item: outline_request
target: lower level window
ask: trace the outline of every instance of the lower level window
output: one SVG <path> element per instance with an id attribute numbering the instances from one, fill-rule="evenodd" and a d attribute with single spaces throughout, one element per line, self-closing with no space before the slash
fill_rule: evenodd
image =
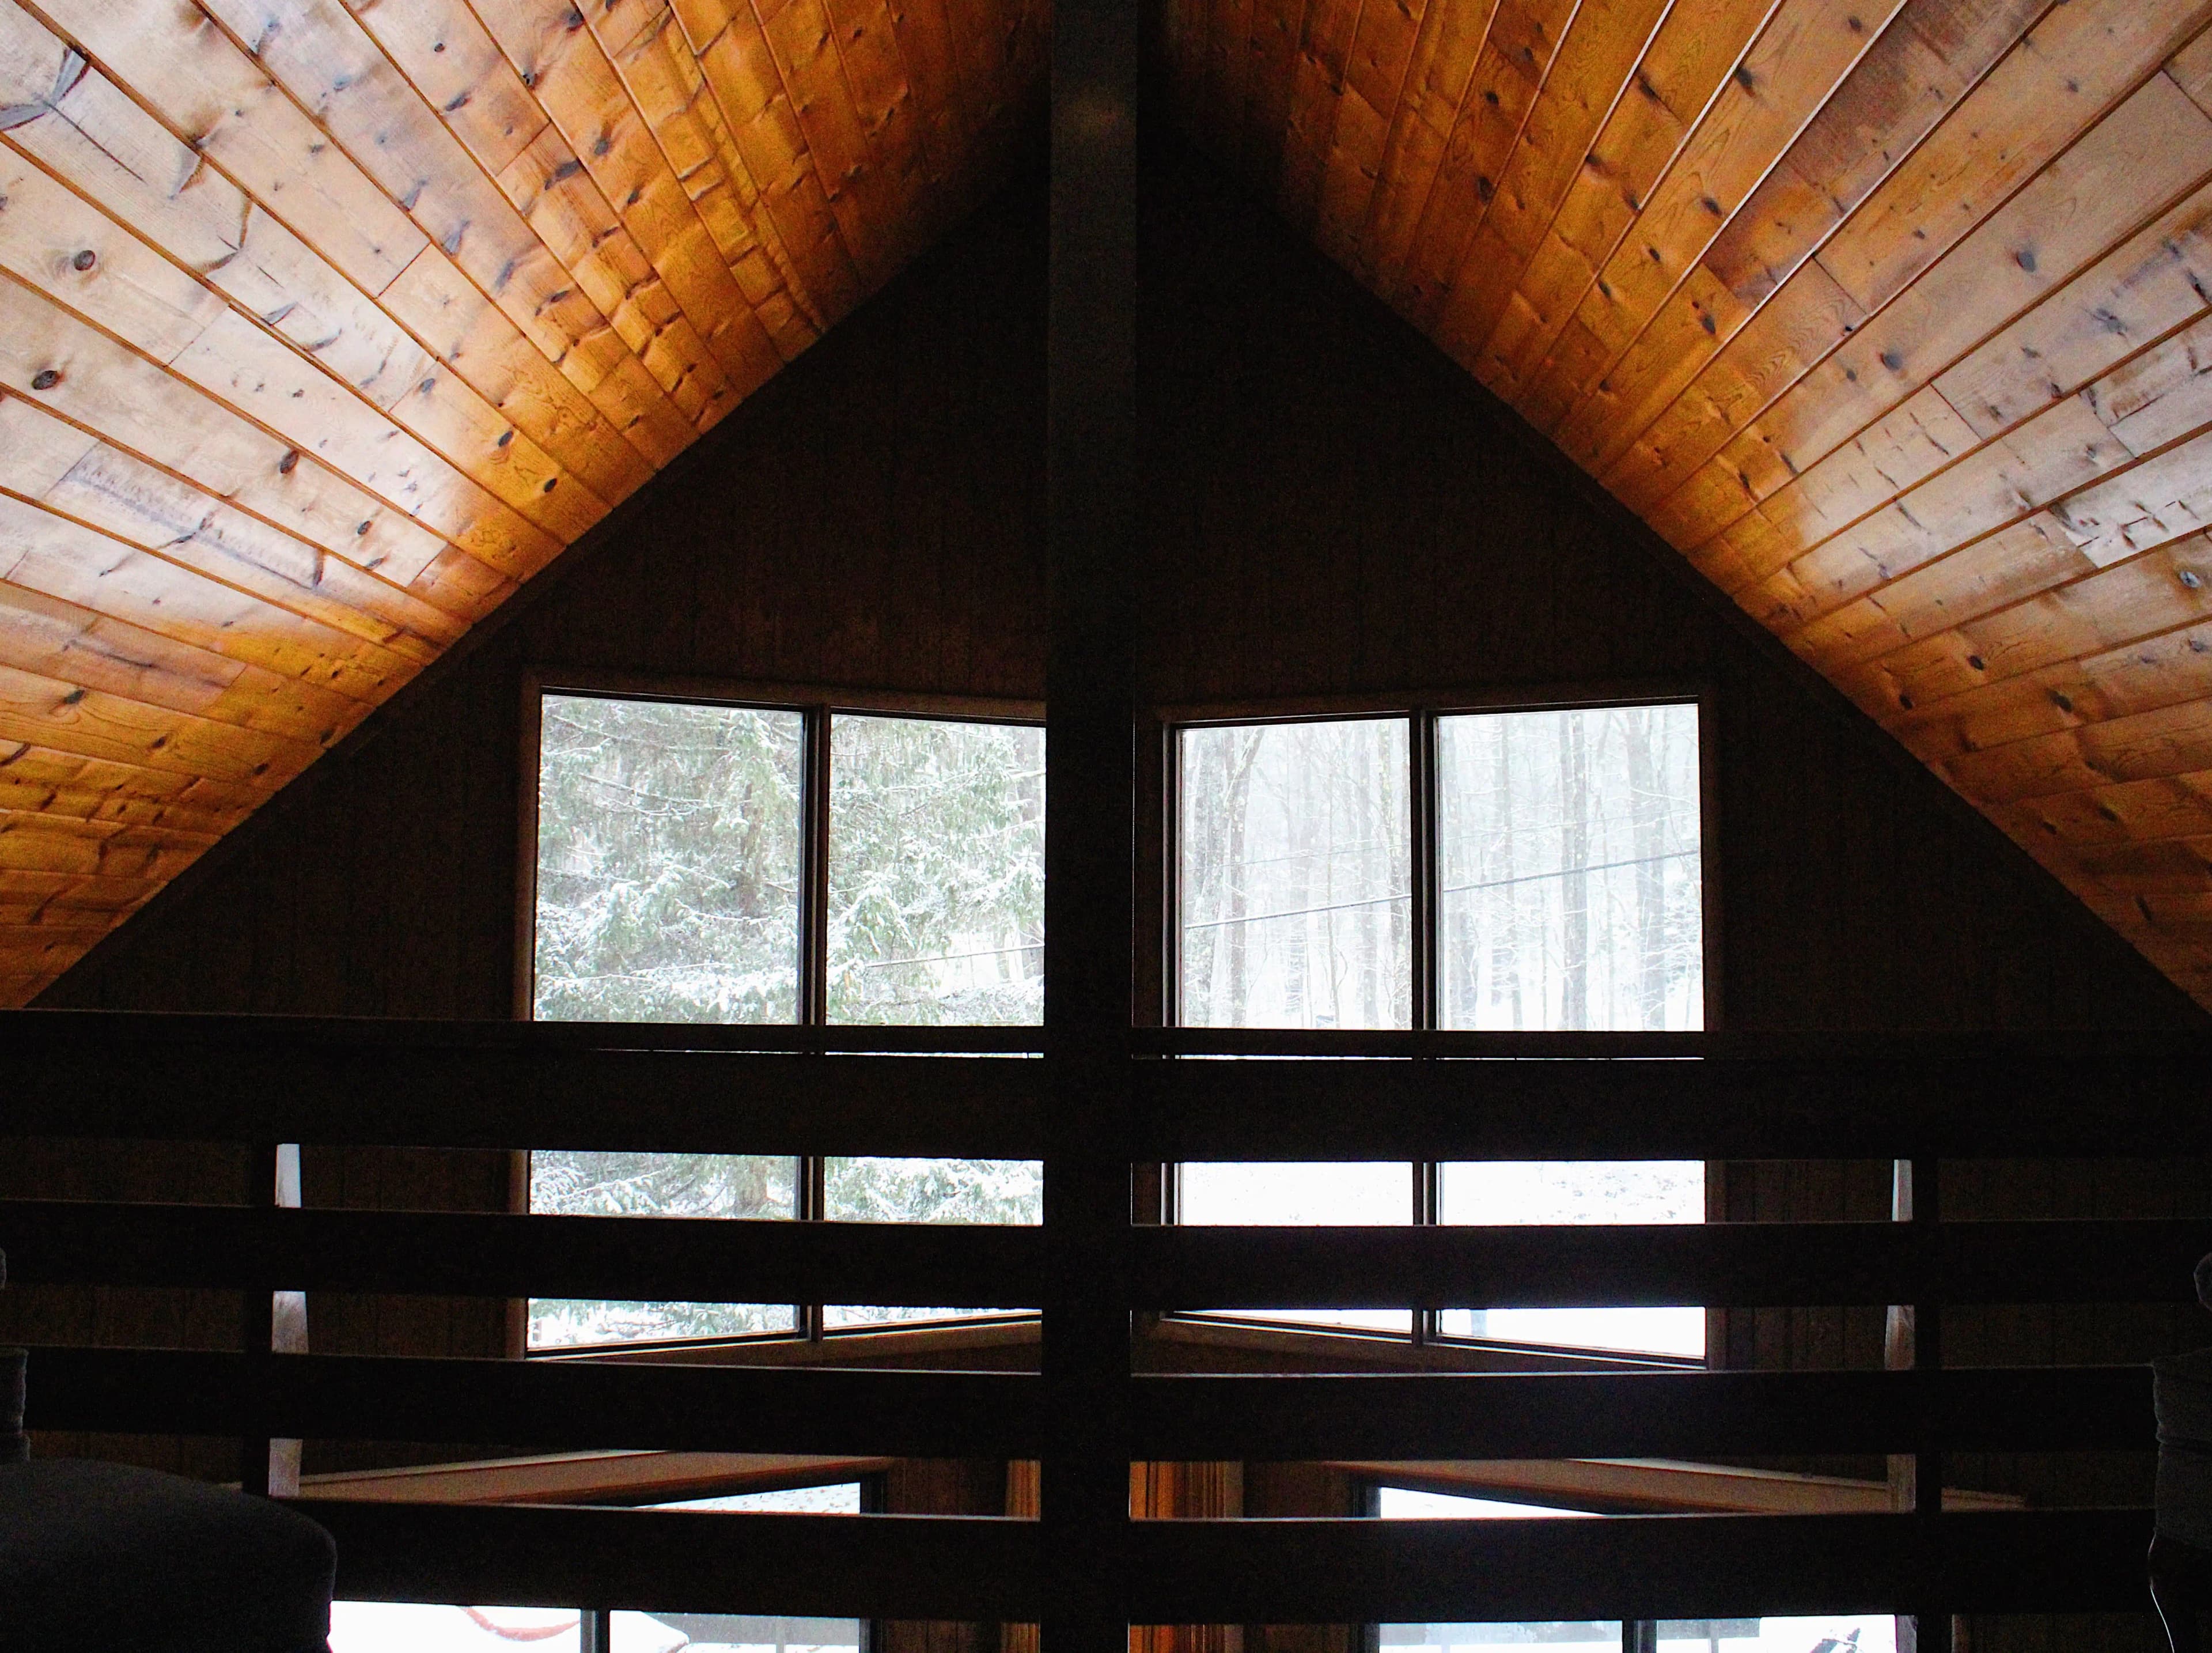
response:
<path id="1" fill-rule="evenodd" d="M 1452 1650 L 1529 1646 L 1587 1650 L 1589 1653 L 1656 1645 L 1661 1653 L 1898 1653 L 1897 1620 L 1889 1615 L 1841 1614 L 1706 1620 L 1522 1621 L 1454 1624 L 1385 1624 L 1376 1627 L 1378 1647 L 1411 1653 L 1452 1653 Z M 1374 1513 L 1384 1519 L 1500 1519 L 1587 1516 L 1587 1511 L 1382 1485 L 1375 1489 Z"/>
<path id="2" fill-rule="evenodd" d="M 1419 1165 L 1400 1162 L 1187 1163 L 1176 1168 L 1174 1220 L 1205 1225 L 1358 1226 L 1422 1224 L 1480 1225 L 1696 1223 L 1705 1217 L 1705 1166 L 1699 1160 L 1630 1162 L 1452 1162 Z M 1706 1347 L 1706 1310 L 1692 1306 L 1536 1308 L 1504 1305 L 1416 1313 L 1405 1309 L 1224 1310 L 1228 1317 L 1387 1334 L 1480 1341 L 1577 1352 L 1703 1359 Z"/>
<path id="3" fill-rule="evenodd" d="M 539 1653 L 579 1653 L 585 1613 L 575 1608 L 517 1607 L 339 1601 L 331 1604 L 330 1653 L 512 1653 L 519 1643 Z M 865 1643 L 863 1620 L 618 1611 L 609 1615 L 612 1653 L 859 1653 Z"/>
<path id="4" fill-rule="evenodd" d="M 880 1158 L 802 1158 L 789 1157 L 538 1151 L 532 1155 L 530 1206 L 533 1212 L 568 1215 L 911 1223 L 1037 1224 L 1042 1216 L 1042 1168 L 1038 1162 Z M 616 1301 L 532 1297 L 528 1309 L 528 1346 L 541 1350 L 798 1334 L 1000 1316 L 1007 1310 L 948 1307 Z"/>

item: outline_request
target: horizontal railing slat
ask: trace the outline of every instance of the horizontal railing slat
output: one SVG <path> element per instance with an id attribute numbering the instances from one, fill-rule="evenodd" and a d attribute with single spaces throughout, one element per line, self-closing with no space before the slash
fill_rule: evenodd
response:
<path id="1" fill-rule="evenodd" d="M 1708 1457 L 1731 1455 L 1904 1452 L 1936 1436 L 1954 1450 L 2151 1450 L 2154 1444 L 2148 1368 L 2129 1366 L 1885 1371 L 1768 1371 L 1143 1376 L 1133 1384 L 1134 1452 L 1164 1460 L 1354 1458 Z"/>
<path id="2" fill-rule="evenodd" d="M 1927 1303 L 2194 1302 L 2193 1267 L 2212 1246 L 2212 1220 L 2079 1220 L 1913 1225 L 1875 1223 L 1611 1225 L 1504 1227 L 1137 1227 L 1129 1237 L 1133 1291 L 1142 1306 L 1161 1309 L 1572 1306 L 1693 1304 L 1743 1306 Z"/>
<path id="3" fill-rule="evenodd" d="M 524 1147 L 717 1152 L 1034 1158 L 1042 1154 L 1041 1064 L 1020 1060 L 918 1055 L 396 1045 L 380 1046 L 8 1048 L 8 1097 L 0 1131 L 15 1135 L 507 1149 Z"/>
<path id="4" fill-rule="evenodd" d="M 2189 1039 L 1725 1037 L 1708 1035 L 1323 1034 L 1194 1030 L 1132 1033 L 1132 1048 L 1246 1054 L 1248 1060 L 1132 1060 L 1132 1159 L 1352 1158 L 1909 1158 L 1930 1155 L 2091 1156 L 2212 1152 L 2212 1044 Z M 655 1024 L 412 1022 L 24 1011 L 0 1012 L 10 1073 L 6 1133 L 482 1147 L 525 1146 L 1034 1158 L 1042 1152 L 1042 1063 L 972 1059 L 1036 1050 L 1037 1029 L 694 1028 Z"/>
<path id="5" fill-rule="evenodd" d="M 31 1356 L 29 1423 L 34 1429 L 137 1433 L 240 1434 L 258 1426 L 284 1435 L 498 1444 L 533 1449 L 632 1449 L 1021 1456 L 1035 1452 L 1042 1432 L 1039 1383 L 1028 1374 L 877 1371 L 538 1359 L 525 1362 L 357 1356 L 283 1356 L 257 1363 L 224 1352 L 36 1348 Z M 1717 1455 L 1786 1452 L 1868 1453 L 1909 1450 L 1933 1428 L 1954 1450 L 2150 1450 L 2154 1442 L 2147 1368 L 2092 1367 L 1887 1372 L 1484 1373 L 1364 1376 L 1146 1376 L 1132 1380 L 1132 1455 L 1152 1460 Z"/>
<path id="6" fill-rule="evenodd" d="M 2148 1219 L 1946 1224 L 1783 1224 L 1364 1228 L 1135 1227 L 1130 1233 L 1133 1288 L 1139 1306 L 1155 1309 L 1664 1305 L 1759 1306 L 1914 1303 L 2191 1302 L 2194 1262 L 2212 1248 L 2212 1220 Z M 59 1201 L 0 1201 L 0 1249 L 23 1283 L 300 1289 L 469 1295 L 1034 1308 L 1042 1298 L 1042 1231 L 1035 1227 L 535 1216 Z"/>
<path id="7" fill-rule="evenodd" d="M 2147 1607 L 2142 1559 L 2152 1527 L 2147 1510 L 1952 1514 L 1931 1520 L 1906 1516 L 1701 1516 L 1486 1521 L 1278 1520 L 1134 1522 L 1128 1572 L 1132 1618 L 1152 1622 L 1441 1622 L 1635 1617 L 1680 1619 L 1856 1612 L 1911 1613 L 1930 1601 L 1964 1613 L 2077 1612 Z"/>
<path id="8" fill-rule="evenodd" d="M 1042 1603 L 1042 1550 L 1038 1522 L 983 1517 L 708 1513 L 556 1507 L 524 1508 L 307 1500 L 294 1505 L 327 1528 L 337 1540 L 340 1599 L 458 1601 L 779 1615 L 999 1621 L 1035 1620 Z"/>
<path id="9" fill-rule="evenodd" d="M 261 1431 L 307 1438 L 389 1439 L 554 1450 L 592 1449 L 854 1454 L 898 1456 L 1018 1456 L 1035 1454 L 1042 1437 L 1041 1383 L 1029 1374 L 801 1369 L 555 1359 L 511 1360 L 296 1354 L 251 1361 L 236 1352 L 38 1347 L 30 1353 L 26 1423 L 32 1430 L 227 1435 Z"/>
<path id="10" fill-rule="evenodd" d="M 1035 1227 L 538 1216 L 77 1202 L 0 1201 L 0 1247 L 15 1279 L 28 1283 L 231 1287 L 490 1296 L 783 1303 L 827 1301 L 898 1306 L 1035 1307 L 1042 1298 L 1042 1231 Z"/>
<path id="11" fill-rule="evenodd" d="M 2174 1054 L 1900 1059 L 1838 1054 L 1689 1059 L 1184 1060 L 1133 1063 L 1133 1158 L 1147 1160 L 1767 1158 L 2082 1156 L 2171 1155 L 2212 1152 L 2212 1066 L 2202 1057 Z"/>
<path id="12" fill-rule="evenodd" d="M 2111 1510 L 1942 1516 L 1650 1516 L 1500 1522 L 1316 1520 L 1136 1522 L 1131 1534 L 1127 1604 L 1133 1623 L 1434 1622 L 1632 1617 L 1697 1618 L 1910 1610 L 1932 1599 L 1961 1613 L 2025 1613 L 2136 1610 L 2147 1606 L 2142 1569 L 2149 1511 Z M 298 1504 L 337 1539 L 340 1595 L 355 1599 L 452 1600 L 818 1616 L 1032 1621 L 1043 1606 L 1039 1524 L 978 1517 L 750 1516 L 618 1510 L 405 1505 L 307 1500 Z"/>

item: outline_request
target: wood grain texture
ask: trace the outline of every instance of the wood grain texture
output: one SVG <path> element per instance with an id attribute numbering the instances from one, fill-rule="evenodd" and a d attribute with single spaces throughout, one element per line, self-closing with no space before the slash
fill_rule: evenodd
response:
<path id="1" fill-rule="evenodd" d="M 802 9 L 697 0 L 472 5 L 451 0 L 0 0 L 0 809 L 7 812 L 0 908 L 0 1002 L 21 1002 L 583 536 L 973 206 L 1015 160 L 1042 96 L 1042 0 L 807 0 Z M 185 832 L 155 846 L 118 834 Z"/>
<path id="2" fill-rule="evenodd" d="M 2191 991 L 2212 1006 L 2212 866 L 2168 847 L 2203 838 L 2212 752 L 2208 541 L 2212 505 L 2212 6 L 2201 0 L 1740 0 L 1723 4 L 1436 0 L 1400 15 L 1410 43 L 1360 59 L 1368 12 L 1315 3 L 1281 22 L 1261 0 L 1248 7 L 1170 7 L 1166 83 L 1185 131 L 1536 428 Z"/>

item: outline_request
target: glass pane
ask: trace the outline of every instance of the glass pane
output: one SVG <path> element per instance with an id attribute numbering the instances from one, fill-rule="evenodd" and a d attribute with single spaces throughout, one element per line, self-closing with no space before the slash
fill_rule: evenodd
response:
<path id="1" fill-rule="evenodd" d="M 1413 1215 L 1412 1166 L 1403 1162 L 1200 1163 L 1180 1165 L 1176 1215 L 1182 1223 L 1210 1225 L 1384 1225 L 1409 1224 Z M 1412 1324 L 1409 1310 L 1298 1309 L 1218 1311 L 1237 1317 L 1410 1334 Z"/>
<path id="2" fill-rule="evenodd" d="M 538 1019 L 789 1023 L 797 1018 L 802 718 L 797 712 L 547 695 L 542 700 L 535 957 L 535 1013 Z"/>
<path id="3" fill-rule="evenodd" d="M 1705 1166 L 1701 1161 L 1646 1162 L 1455 1162 L 1440 1166 L 1439 1218 L 1444 1224 L 1481 1225 L 1702 1222 L 1705 1215 Z M 1665 1354 L 1699 1359 L 1705 1353 L 1705 1310 L 1697 1307 L 1447 1310 L 1440 1316 L 1440 1329 L 1448 1336 L 1584 1349 Z"/>
<path id="4" fill-rule="evenodd" d="M 568 1215 L 791 1219 L 797 1216 L 797 1161 L 790 1157 L 540 1150 L 531 1155 L 531 1212 Z M 739 1335 L 796 1329 L 791 1305 L 532 1298 L 529 1308 L 529 1346 L 538 1348 Z"/>
<path id="5" fill-rule="evenodd" d="M 1703 963 L 1698 708 L 1685 704 L 1460 715 L 1438 720 L 1439 969 L 1443 1025 L 1453 1029 L 1694 1030 L 1703 1026 Z"/>
<path id="6" fill-rule="evenodd" d="M 544 1653 L 575 1653 L 580 1644 L 580 1613 L 574 1608 L 469 1607 L 392 1602 L 337 1601 L 331 1604 L 329 1653 L 508 1653 L 520 1641 Z"/>
<path id="7" fill-rule="evenodd" d="M 1863 1614 L 1709 1620 L 1661 1620 L 1657 1626 L 1657 1645 L 1662 1653 L 1898 1653 L 1897 1620 L 1892 1616 Z"/>
<path id="8" fill-rule="evenodd" d="M 841 1024 L 1037 1024 L 1042 1018 L 1044 734 L 1038 727 L 839 714 L 832 720 L 828 981 L 830 1020 Z"/>
<path id="9" fill-rule="evenodd" d="M 1033 1161 L 867 1158 L 830 1158 L 824 1166 L 825 1215 L 830 1221 L 1033 1225 L 1042 1221 L 1042 1164 Z M 846 1304 L 829 1304 L 824 1307 L 824 1325 L 830 1328 L 1003 1316 L 1018 1310 Z"/>
<path id="10" fill-rule="evenodd" d="M 1618 1650 L 1623 1644 L 1620 1621 L 1530 1621 L 1443 1625 L 1386 1624 L 1379 1626 L 1381 1645 L 1395 1649 L 1446 1650 L 1453 1648 L 1540 1645 L 1555 1648 Z M 1383 1519 L 1504 1519 L 1571 1516 L 1587 1514 L 1545 1506 L 1386 1486 L 1378 1489 L 1377 1513 Z"/>
<path id="11" fill-rule="evenodd" d="M 611 1616 L 611 1653 L 673 1653 L 686 1648 L 707 1653 L 720 1650 L 744 1650 L 745 1653 L 859 1653 L 861 1620 L 853 1620 L 762 1617 L 745 1615 L 616 1611 Z"/>
<path id="12" fill-rule="evenodd" d="M 653 1504 L 643 1507 L 657 1510 L 826 1514 L 857 1514 L 861 1512 L 861 1486 L 857 1481 L 822 1486 L 792 1488 Z"/>
<path id="13" fill-rule="evenodd" d="M 1410 833 L 1407 725 L 1402 718 L 1193 729 L 1181 732 L 1178 846 L 1179 1017 L 1186 1026 L 1376 1029 L 1411 1025 Z"/>

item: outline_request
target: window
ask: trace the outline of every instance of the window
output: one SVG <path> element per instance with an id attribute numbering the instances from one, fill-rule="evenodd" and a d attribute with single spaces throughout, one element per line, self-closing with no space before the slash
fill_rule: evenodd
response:
<path id="1" fill-rule="evenodd" d="M 549 690 L 540 696 L 528 1006 L 539 1019 L 805 1024 L 1034 1024 L 1042 1019 L 1043 732 L 1032 720 L 944 717 L 809 703 L 743 705 Z M 1041 1170 L 1032 1163 L 599 1152 L 547 1148 L 532 1154 L 530 1209 L 568 1214 L 896 1222 L 1037 1222 L 1041 1210 Z M 969 1316 L 969 1310 L 532 1299 L 527 1340 L 535 1348 L 796 1334 Z"/>
<path id="2" fill-rule="evenodd" d="M 1654 1646 L 1662 1653 L 1898 1653 L 1897 1620 L 1889 1615 L 1838 1614 L 1813 1617 L 1775 1617 L 1691 1620 L 1569 1621 L 1457 1624 L 1387 1624 L 1376 1626 L 1378 1647 L 1452 1653 L 1452 1650 L 1527 1646 L 1578 1649 L 1597 1653 Z M 1384 1519 L 1505 1519 L 1587 1516 L 1589 1511 L 1388 1486 L 1376 1487 L 1374 1513 Z"/>
<path id="3" fill-rule="evenodd" d="M 1699 732 L 1696 704 L 1680 702 L 1185 726 L 1174 731 L 1173 1012 L 1194 1028 L 1695 1030 L 1705 1024 Z M 1259 1224 L 1678 1222 L 1704 1219 L 1703 1164 L 1182 1165 L 1174 1180 L 1176 1220 Z M 1240 1316 L 1554 1348 L 1700 1358 L 1705 1347 L 1700 1308 L 1529 1309 L 1502 1306 L 1418 1318 L 1402 1311 L 1258 1313 Z"/>

